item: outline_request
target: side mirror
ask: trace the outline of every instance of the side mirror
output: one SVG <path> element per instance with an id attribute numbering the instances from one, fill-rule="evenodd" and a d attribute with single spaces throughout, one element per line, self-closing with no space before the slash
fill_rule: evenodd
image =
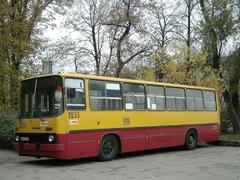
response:
<path id="1" fill-rule="evenodd" d="M 75 98 L 76 94 L 76 89 L 74 88 L 71 88 L 67 89 L 67 97 L 74 98 Z"/>

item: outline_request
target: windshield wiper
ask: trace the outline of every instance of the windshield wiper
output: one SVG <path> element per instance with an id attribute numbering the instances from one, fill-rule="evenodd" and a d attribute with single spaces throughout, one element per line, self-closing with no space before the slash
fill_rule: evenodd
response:
<path id="1" fill-rule="evenodd" d="M 40 118 L 40 120 L 45 121 L 47 120 L 41 117 L 38 117 Z"/>
<path id="2" fill-rule="evenodd" d="M 42 114 L 42 110 L 40 109 L 39 117 L 41 121 L 45 121 L 47 120 L 43 118 Z"/>

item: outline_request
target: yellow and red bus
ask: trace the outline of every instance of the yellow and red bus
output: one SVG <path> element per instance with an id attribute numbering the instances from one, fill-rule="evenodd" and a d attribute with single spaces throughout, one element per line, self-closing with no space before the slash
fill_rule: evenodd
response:
<path id="1" fill-rule="evenodd" d="M 21 82 L 20 103 L 19 117 L 16 121 L 16 132 L 14 148 L 20 155 L 42 157 L 50 157 L 62 159 L 72 159 L 97 156 L 102 160 L 109 160 L 113 159 L 120 153 L 146 150 L 167 147 L 180 146 L 184 146 L 188 149 L 194 149 L 199 142 L 209 142 L 218 140 L 220 133 L 220 121 L 218 99 L 215 90 L 210 88 L 180 85 L 164 83 L 106 77 L 68 73 L 57 75 L 49 75 L 26 79 Z"/>

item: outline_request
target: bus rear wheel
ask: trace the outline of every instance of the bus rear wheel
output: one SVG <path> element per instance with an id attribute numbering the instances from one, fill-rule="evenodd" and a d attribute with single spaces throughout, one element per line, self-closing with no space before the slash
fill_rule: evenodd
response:
<path id="1" fill-rule="evenodd" d="M 187 132 L 185 139 L 185 145 L 184 145 L 186 149 L 191 150 L 195 148 L 196 148 L 198 141 L 197 134 L 195 130 L 191 129 Z"/>
<path id="2" fill-rule="evenodd" d="M 106 135 L 108 136 L 104 136 L 101 142 L 100 148 L 99 159 L 103 161 L 109 161 L 116 158 L 118 154 L 119 150 L 119 145 L 118 141 L 116 137 L 112 135 Z"/>

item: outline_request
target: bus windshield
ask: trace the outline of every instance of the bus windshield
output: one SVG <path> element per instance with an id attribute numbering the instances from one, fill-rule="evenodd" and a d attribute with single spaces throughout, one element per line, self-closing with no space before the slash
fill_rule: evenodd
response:
<path id="1" fill-rule="evenodd" d="M 63 103 L 62 78 L 59 76 L 54 76 L 50 77 L 44 77 L 22 81 L 21 86 L 20 107 L 20 118 L 39 118 L 44 117 L 55 116 L 60 114 L 63 113 Z"/>

